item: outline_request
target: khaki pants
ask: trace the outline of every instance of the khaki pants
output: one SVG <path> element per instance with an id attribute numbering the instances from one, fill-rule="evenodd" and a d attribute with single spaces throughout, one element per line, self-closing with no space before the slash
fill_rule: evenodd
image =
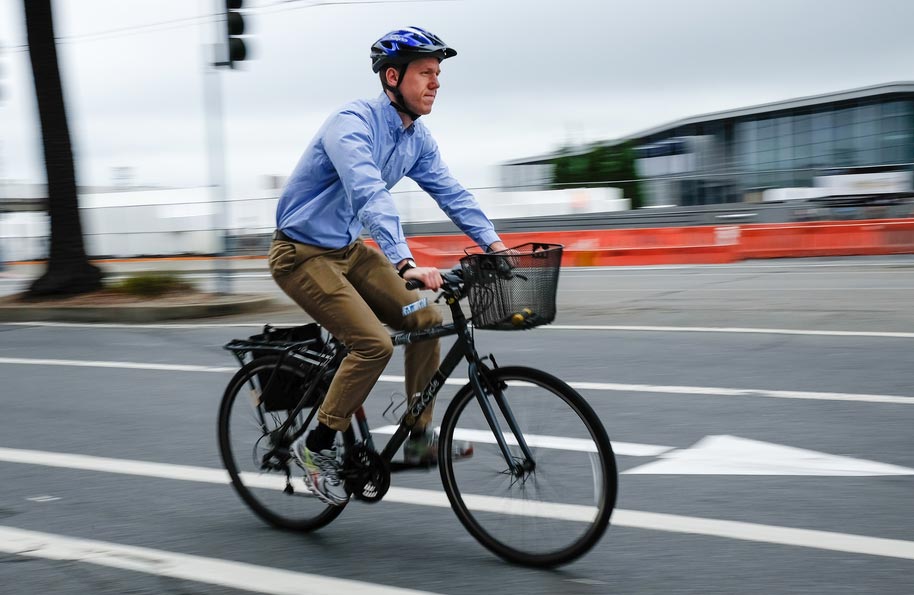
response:
<path id="1" fill-rule="evenodd" d="M 407 291 L 403 281 L 385 257 L 359 240 L 343 248 L 334 250 L 282 240 L 274 240 L 268 255 L 271 274 L 281 289 L 318 323 L 350 349 L 333 380 L 318 414 L 318 421 L 341 432 L 349 427 L 351 417 L 365 400 L 391 358 L 394 349 L 389 332 L 382 323 L 398 330 L 414 330 L 433 326 L 443 321 L 440 313 L 432 306 L 403 317 L 402 307 L 419 299 L 419 291 Z M 440 355 L 439 340 L 431 340 L 405 346 L 406 393 L 410 398 L 423 389 L 438 367 Z M 417 427 L 426 427 L 431 421 L 433 407 L 429 407 L 418 421 Z"/>

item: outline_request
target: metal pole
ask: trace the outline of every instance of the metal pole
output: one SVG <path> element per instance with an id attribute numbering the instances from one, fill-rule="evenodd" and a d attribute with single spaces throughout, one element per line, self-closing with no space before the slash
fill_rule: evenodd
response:
<path id="1" fill-rule="evenodd" d="M 223 36 L 219 34 L 225 23 L 217 0 L 213 14 L 215 15 L 216 35 L 213 44 L 204 43 L 205 61 L 204 88 L 204 107 L 206 115 L 208 169 L 213 207 L 212 223 L 216 238 L 217 246 L 214 271 L 217 279 L 216 288 L 218 294 L 231 294 L 231 281 L 227 255 L 227 196 L 225 182 L 224 124 L 221 82 L 219 70 L 214 64 L 219 61 L 218 55 L 224 51 L 219 41 Z"/>

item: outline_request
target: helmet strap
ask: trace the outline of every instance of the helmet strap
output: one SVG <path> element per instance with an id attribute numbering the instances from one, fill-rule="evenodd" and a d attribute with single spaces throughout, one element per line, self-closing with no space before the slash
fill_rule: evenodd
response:
<path id="1" fill-rule="evenodd" d="M 408 116 L 411 120 L 415 121 L 421 116 L 406 107 L 406 102 L 399 88 L 409 63 L 397 66 L 398 77 L 397 84 L 394 88 L 388 84 L 385 76 L 383 80 L 384 88 L 390 91 L 394 96 L 394 100 L 391 101 L 391 105 L 398 111 Z"/>

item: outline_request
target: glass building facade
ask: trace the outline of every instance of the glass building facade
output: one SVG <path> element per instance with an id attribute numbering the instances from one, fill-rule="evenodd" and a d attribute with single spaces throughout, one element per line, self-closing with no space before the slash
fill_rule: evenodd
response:
<path id="1" fill-rule="evenodd" d="M 628 143 L 634 146 L 635 168 L 645 206 L 678 205 L 682 206 L 763 200 L 771 189 L 796 189 L 801 194 L 826 178 L 845 175 L 902 172 L 909 178 L 914 167 L 914 82 L 899 82 L 778 102 L 692 117 L 601 144 L 610 147 Z M 532 159 L 515 161 L 504 165 L 503 169 L 517 168 L 514 173 L 528 178 L 523 166 L 548 163 L 551 156 L 547 155 Z M 578 154 L 585 158 L 593 147 L 582 149 Z M 541 179 L 544 175 L 541 167 L 537 172 Z M 534 184 L 546 188 L 540 179 Z"/>
<path id="2" fill-rule="evenodd" d="M 892 171 L 911 171 L 914 163 L 914 83 L 893 83 L 873 87 L 775 103 L 692 118 L 634 136 L 638 143 L 636 165 L 646 191 L 647 205 L 690 205 L 757 200 L 767 189 L 810 188 L 823 176 Z M 695 139 L 703 139 L 692 161 L 698 165 L 686 172 L 679 168 L 663 169 L 654 156 L 657 147 L 669 146 L 672 139 L 687 139 L 696 147 Z"/>
<path id="3" fill-rule="evenodd" d="M 888 100 L 837 106 L 827 106 L 769 117 L 747 119 L 733 123 L 732 160 L 737 169 L 741 170 L 742 187 L 800 187 L 812 185 L 813 177 L 823 170 L 886 167 L 910 168 L 914 155 L 914 100 Z"/>

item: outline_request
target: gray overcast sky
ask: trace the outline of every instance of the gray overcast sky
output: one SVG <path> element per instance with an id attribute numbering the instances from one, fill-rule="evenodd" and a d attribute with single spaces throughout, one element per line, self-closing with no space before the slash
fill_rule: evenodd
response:
<path id="1" fill-rule="evenodd" d="M 657 0 L 640 2 L 608 0 L 466 0 L 309 6 L 308 2 L 279 3 L 275 0 L 246 0 L 252 59 L 236 71 L 222 72 L 230 196 L 257 196 L 263 174 L 288 175 L 305 145 L 331 109 L 354 98 L 375 96 L 381 89 L 367 55 L 372 41 L 389 30 L 413 24 L 433 30 L 460 52 L 442 65 L 442 85 L 433 113 L 426 119 L 455 175 L 470 188 L 495 184 L 497 162 L 543 153 L 567 143 L 614 138 L 690 115 L 900 80 L 914 80 L 914 3 L 910 0 Z M 56 0 L 54 4 L 61 65 L 81 184 L 109 184 L 113 167 L 132 166 L 138 183 L 179 186 L 207 184 L 203 93 L 204 53 L 201 45 L 213 26 L 160 27 L 92 37 L 97 32 L 203 15 L 215 11 L 212 0 Z M 43 180 L 36 110 L 27 52 L 21 0 L 0 0 L 0 87 L 0 179 Z"/>

